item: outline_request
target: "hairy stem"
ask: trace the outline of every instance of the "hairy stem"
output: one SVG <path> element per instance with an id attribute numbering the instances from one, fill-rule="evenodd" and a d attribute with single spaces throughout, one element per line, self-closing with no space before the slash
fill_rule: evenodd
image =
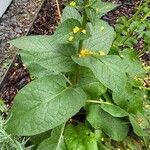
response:
<path id="1" fill-rule="evenodd" d="M 83 14 L 82 28 L 85 29 L 86 28 L 87 20 L 87 16 L 85 8 L 83 8 L 83 12 L 82 16 Z M 76 72 L 76 79 L 75 83 L 77 84 L 79 80 L 80 72 L 80 67 L 78 64 Z M 77 54 L 79 54 L 82 49 L 83 45 L 83 41 L 85 40 L 80 40 L 79 42 L 78 51 L 77 49 Z M 84 0 L 84 6 L 85 6 L 89 4 L 89 0 Z"/>

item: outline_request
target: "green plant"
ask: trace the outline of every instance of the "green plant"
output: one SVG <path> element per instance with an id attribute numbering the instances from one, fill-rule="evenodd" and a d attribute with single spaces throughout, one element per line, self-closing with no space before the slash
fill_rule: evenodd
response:
<path id="1" fill-rule="evenodd" d="M 138 50 L 138 55 L 141 56 L 145 51 L 149 51 L 150 45 L 149 40 L 150 34 L 149 29 L 150 31 L 150 21 L 149 19 L 150 15 L 150 11 L 149 7 L 150 3 L 150 0 L 145 0 L 147 1 L 141 1 L 137 9 L 136 13 L 129 19 L 129 18 L 125 16 L 121 17 L 117 20 L 117 24 L 115 25 L 115 29 L 117 33 L 117 35 L 114 42 L 114 46 L 117 47 L 124 47 L 131 49 L 131 48 L 133 49 L 135 45 L 139 42 L 139 40 L 143 39 L 144 43 L 142 49 L 141 47 L 139 52 Z"/>
<path id="2" fill-rule="evenodd" d="M 106 3 L 99 0 L 77 0 L 70 3 L 63 11 L 61 22 L 53 36 L 32 36 L 24 37 L 11 41 L 11 44 L 20 49 L 19 53 L 33 76 L 36 78 L 20 91 L 15 98 L 13 107 L 10 112 L 10 118 L 6 124 L 6 129 L 8 133 L 23 136 L 30 136 L 37 135 L 52 129 L 52 134 L 38 146 L 38 150 L 69 149 L 67 150 L 87 149 L 85 150 L 112 149 L 119 148 L 118 143 L 126 149 L 132 149 L 131 143 L 126 142 L 129 130 L 135 133 L 140 139 L 144 138 L 145 144 L 148 148 L 149 126 L 149 111 L 146 110 L 150 105 L 148 100 L 143 98 L 148 96 L 145 86 L 143 88 L 143 79 L 145 76 L 145 71 L 142 67 L 141 62 L 136 59 L 134 52 L 123 53 L 121 57 L 118 54 L 118 49 L 112 50 L 111 46 L 115 37 L 114 29 L 108 25 L 105 21 L 98 19 L 104 14 L 118 6 L 117 4 Z M 82 121 L 75 119 L 82 113 Z"/>

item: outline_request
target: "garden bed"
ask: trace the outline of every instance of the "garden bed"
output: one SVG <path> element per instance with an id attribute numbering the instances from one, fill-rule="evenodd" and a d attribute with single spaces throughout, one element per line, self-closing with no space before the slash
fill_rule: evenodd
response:
<path id="1" fill-rule="evenodd" d="M 29 82 L 31 81 L 31 79 L 30 75 L 25 66 L 24 67 L 21 60 L 19 56 L 15 56 L 14 60 L 10 66 L 0 85 L 0 97 L 3 99 L 10 105 L 13 100 L 14 96 L 17 94 L 18 90 L 19 90 Z M 50 35 L 54 33 L 56 25 L 57 25 L 59 18 L 58 11 L 57 13 L 57 8 L 55 0 L 51 0 L 51 1 L 46 0 L 44 4 L 29 30 L 27 35 Z M 130 17 L 134 14 L 136 5 L 138 4 L 138 1 L 127 2 L 122 0 L 120 0 L 116 1 L 120 4 L 120 7 L 117 9 L 108 13 L 108 14 L 103 17 L 104 21 L 105 20 L 112 25 L 114 25 L 117 19 L 121 16 L 125 15 L 129 17 Z M 65 1 L 60 4 L 60 8 L 62 9 L 64 7 Z M 146 57 L 148 59 L 146 54 L 145 58 Z M 17 66 L 15 65 L 18 64 Z M 109 1 L 111 0 L 107 0 Z"/>
<path id="2" fill-rule="evenodd" d="M 30 82 L 31 82 L 34 77 L 31 76 L 29 71 L 27 70 L 26 66 L 22 61 L 20 56 L 16 55 L 13 60 L 3 79 L 3 80 L 0 85 L 0 97 L 4 100 L 8 107 L 9 108 L 12 106 L 14 98 L 20 89 Z M 42 7 L 38 14 L 29 30 L 29 31 L 27 35 L 52 35 L 54 32 L 59 21 L 60 17 L 58 13 L 56 2 L 55 0 L 45 0 L 45 2 Z M 109 12 L 104 16 L 102 18 L 115 28 L 115 25 L 118 18 L 122 16 L 126 16 L 129 18 L 131 18 L 135 12 L 137 4 L 138 5 L 139 5 L 139 1 L 124 1 L 118 0 L 117 3 L 120 3 L 120 6 L 116 9 L 110 12 Z M 136 145 L 140 147 L 144 145 L 143 144 L 135 134 L 132 130 L 128 135 L 129 135 L 126 140 L 122 143 L 111 141 L 108 140 L 110 139 L 106 139 L 105 144 L 108 145 L 112 145 L 121 148 L 123 143 L 124 147 L 128 146 L 128 142 L 132 140 L 131 144 L 132 146 L 132 142 Z M 87 110 L 83 107 L 82 108 L 76 115 L 71 117 L 66 123 L 66 125 L 70 123 L 74 125 L 77 125 L 81 123 L 85 122 L 85 114 Z M 150 60 L 150 55 L 148 51 L 140 56 L 141 62 L 142 60 L 145 66 L 149 66 Z M 142 38 L 141 38 L 138 43 L 134 46 L 138 52 L 143 48 L 144 44 L 143 45 L 144 42 Z M 144 86 L 149 88 L 149 82 L 150 82 L 149 78 L 149 74 L 147 74 L 147 77 L 144 82 L 145 82 Z M 109 95 L 112 91 L 108 89 L 107 97 L 104 97 L 107 95 L 102 95 L 105 100 L 110 99 Z M 64 8 L 65 4 L 65 1 L 64 1 L 60 3 L 60 9 Z M 68 83 L 72 87 L 74 80 L 71 82 L 67 79 Z M 103 102 L 96 101 L 96 102 L 103 103 L 110 104 L 112 103 L 106 102 L 101 101 Z M 95 103 L 95 101 L 93 100 L 87 100 L 88 103 L 92 102 Z M 83 53 L 79 53 L 79 58 L 80 56 Z M 94 53 L 90 53 L 93 55 L 98 54 Z M 67 73 L 64 77 L 67 78 Z M 34 95 L 37 92 L 35 91 Z M 133 129 L 130 126 L 131 130 Z M 108 0 L 109 2 L 112 0 Z M 123 58 L 121 55 L 119 56 Z M 126 113 L 125 116 L 127 116 Z M 137 80 L 140 78 L 136 79 Z M 138 86 L 137 87 L 140 89 Z M 145 128 L 148 129 L 150 128 Z M 32 142 L 32 137 L 31 140 Z"/>

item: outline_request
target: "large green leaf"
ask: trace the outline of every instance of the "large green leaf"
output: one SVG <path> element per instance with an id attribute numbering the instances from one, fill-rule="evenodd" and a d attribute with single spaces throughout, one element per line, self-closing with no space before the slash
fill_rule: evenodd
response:
<path id="1" fill-rule="evenodd" d="M 60 125 L 62 126 L 59 126 L 53 129 L 51 135 L 51 136 L 52 137 L 48 138 L 42 142 L 39 146 L 37 150 L 67 150 L 65 145 L 63 133 L 64 131 L 64 125 Z"/>
<path id="2" fill-rule="evenodd" d="M 67 45 L 59 44 L 55 44 L 58 42 L 54 41 L 54 38 L 49 36 L 27 36 L 29 37 L 24 37 L 14 40 L 11 41 L 11 44 L 20 49 L 21 49 L 19 52 L 24 63 L 25 64 L 26 64 L 30 71 L 32 75 L 39 76 L 37 77 L 42 76 L 46 74 L 48 74 L 53 71 L 54 72 L 67 72 L 73 69 L 73 64 L 74 64 L 70 57 L 74 54 L 75 54 L 75 47 L 69 44 Z"/>
<path id="3" fill-rule="evenodd" d="M 98 98 L 100 95 L 104 94 L 107 90 L 107 89 L 103 84 L 98 81 L 100 80 L 97 80 L 91 71 L 92 70 L 90 70 L 87 68 L 82 67 L 80 73 L 79 82 L 79 86 L 80 86 L 93 98 Z"/>
<path id="4" fill-rule="evenodd" d="M 106 55 L 109 51 L 111 46 L 114 39 L 115 33 L 112 27 L 109 26 L 106 22 L 102 20 L 98 20 L 95 24 L 94 26 L 90 23 L 88 24 L 88 28 L 89 26 L 91 36 L 87 39 L 84 41 L 83 45 L 83 49 L 89 49 L 89 50 L 98 52 L 101 51 L 105 53 Z"/>
<path id="5" fill-rule="evenodd" d="M 88 67 L 93 73 L 98 80 L 105 86 L 114 91 L 121 91 L 126 86 L 126 82 L 127 80 L 125 72 L 120 68 L 120 63 L 121 65 L 122 61 L 119 56 L 115 55 L 109 55 L 105 56 L 94 56 L 82 57 L 82 58 L 75 56 L 77 57 L 73 57 L 73 60 L 77 63 L 82 66 Z"/>
<path id="6" fill-rule="evenodd" d="M 68 149 L 69 150 L 98 150 L 96 139 L 94 135 L 94 133 L 93 133 L 86 127 L 82 125 L 80 125 L 73 127 L 72 125 L 68 125 L 65 130 L 64 137 L 65 135 L 65 142 Z"/>
<path id="7" fill-rule="evenodd" d="M 36 52 L 32 51 L 25 50 L 21 50 L 20 53 L 23 61 L 31 71 L 31 73 L 38 75 L 43 73 L 44 72 L 48 72 L 52 71 L 57 73 L 60 72 L 67 72 L 72 70 L 74 66 L 74 63 L 71 58 L 72 55 L 75 54 L 75 47 L 74 47 L 70 44 L 68 44 L 64 45 L 60 44 L 49 48 L 48 46 L 45 51 L 43 50 L 42 52 L 37 50 Z M 40 71 L 39 69 L 40 67 Z"/>
<path id="8" fill-rule="evenodd" d="M 29 52 L 47 52 L 55 47 L 55 42 L 56 42 L 52 37 L 44 35 L 39 35 L 37 36 L 27 36 L 15 39 L 16 40 L 11 40 L 10 43 L 11 44 L 17 48 L 19 49 L 31 51 Z"/>
<path id="9" fill-rule="evenodd" d="M 32 63 L 30 64 L 28 64 L 27 67 L 30 73 L 32 79 L 33 78 L 34 79 L 46 76 L 52 74 L 56 74 L 54 71 L 50 70 L 49 70 L 46 68 L 38 64 Z M 29 61 L 22 61 L 27 63 Z M 22 60 L 25 60 L 23 58 L 25 57 L 22 57 Z"/>
<path id="10" fill-rule="evenodd" d="M 100 129 L 106 134 L 114 140 L 119 141 L 121 141 L 127 136 L 129 128 L 128 123 L 119 118 L 116 118 L 112 116 L 108 113 L 102 110 L 100 106 L 101 105 L 93 104 L 91 105 L 90 105 L 87 111 L 88 115 L 87 113 L 87 119 L 90 123 L 95 129 Z"/>
<path id="11" fill-rule="evenodd" d="M 52 75 L 42 78 L 38 79 L 30 83 L 24 88 L 19 92 L 15 98 L 15 102 L 11 110 L 12 117 L 11 115 L 11 117 L 7 123 L 7 131 L 10 133 L 17 135 L 33 135 L 41 133 L 53 128 L 65 122 L 71 117 L 79 111 L 82 106 L 84 106 L 86 96 L 82 89 L 78 88 L 76 88 L 66 87 L 66 83 L 64 78 L 61 76 Z"/>
<path id="12" fill-rule="evenodd" d="M 139 91 L 135 91 L 132 87 L 128 86 L 127 78 L 126 73 L 129 71 L 122 67 L 124 63 L 122 59 L 119 56 L 115 55 L 108 55 L 106 56 L 98 56 L 78 57 L 73 57 L 73 60 L 77 63 L 82 66 L 88 67 L 93 73 L 98 80 L 106 87 L 107 87 L 113 91 L 113 98 L 115 103 L 122 108 L 125 109 L 130 112 L 135 112 L 138 110 L 140 111 L 142 107 L 142 99 L 140 94 Z"/>
<path id="13" fill-rule="evenodd" d="M 63 11 L 62 16 L 62 21 L 64 21 L 71 18 L 76 19 L 79 21 L 81 21 L 81 16 L 77 10 L 73 7 L 69 6 L 66 6 Z"/>
<path id="14" fill-rule="evenodd" d="M 129 75 L 133 78 L 136 77 L 144 77 L 145 75 L 145 71 L 143 67 L 142 68 L 142 63 L 140 61 L 133 59 L 132 60 L 129 56 L 125 56 L 123 59 L 123 66 L 120 66 L 125 69 L 125 70 L 128 74 Z"/>

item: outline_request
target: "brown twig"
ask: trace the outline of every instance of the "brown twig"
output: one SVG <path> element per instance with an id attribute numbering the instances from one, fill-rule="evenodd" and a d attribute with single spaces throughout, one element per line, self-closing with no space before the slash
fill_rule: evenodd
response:
<path id="1" fill-rule="evenodd" d="M 58 0 L 55 0 L 57 8 L 59 18 L 61 21 L 61 13 Z"/>

